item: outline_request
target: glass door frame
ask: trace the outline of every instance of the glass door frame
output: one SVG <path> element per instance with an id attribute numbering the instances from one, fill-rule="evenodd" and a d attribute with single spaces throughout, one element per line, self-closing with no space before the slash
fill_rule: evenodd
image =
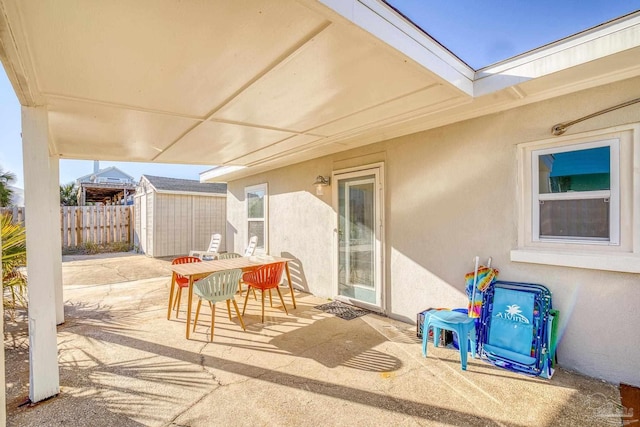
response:
<path id="1" fill-rule="evenodd" d="M 384 163 L 378 163 L 357 167 L 332 171 L 332 194 L 334 213 L 334 248 L 333 289 L 334 299 L 375 311 L 385 313 L 385 248 L 384 241 L 385 233 L 384 184 Z M 340 244 L 338 232 L 339 228 L 340 202 L 338 191 L 339 191 L 339 180 L 368 177 L 374 175 L 375 194 L 374 201 L 374 211 L 376 227 L 374 234 L 374 288 L 376 296 L 376 303 L 372 304 L 350 297 L 339 295 L 339 258 Z"/>

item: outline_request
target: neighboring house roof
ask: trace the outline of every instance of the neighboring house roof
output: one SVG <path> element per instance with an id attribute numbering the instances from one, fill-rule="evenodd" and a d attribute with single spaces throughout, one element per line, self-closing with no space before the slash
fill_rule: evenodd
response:
<path id="1" fill-rule="evenodd" d="M 165 192 L 182 193 L 192 193 L 217 194 L 226 195 L 227 189 L 227 185 L 224 183 L 202 183 L 196 180 L 183 179 L 163 177 L 148 175 L 142 175 L 141 183 L 145 178 L 157 192 L 161 193 Z"/>
<path id="2" fill-rule="evenodd" d="M 111 166 L 83 176 L 76 179 L 76 182 L 94 182 L 93 176 L 97 178 L 102 176 L 117 177 L 126 180 L 130 181 L 131 183 L 135 182 L 134 177 L 127 174 L 115 166 Z"/>

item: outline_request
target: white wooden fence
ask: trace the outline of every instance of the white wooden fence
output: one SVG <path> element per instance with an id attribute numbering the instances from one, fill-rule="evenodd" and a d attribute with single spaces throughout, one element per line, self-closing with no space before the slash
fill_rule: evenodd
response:
<path id="1" fill-rule="evenodd" d="M 103 244 L 124 242 L 131 244 L 133 232 L 133 206 L 102 205 L 100 206 L 64 206 L 60 208 L 61 222 L 61 239 L 63 248 L 80 246 L 85 243 Z M 25 207 L 20 207 L 0 208 L 1 213 L 11 213 L 14 222 L 25 223 Z"/>

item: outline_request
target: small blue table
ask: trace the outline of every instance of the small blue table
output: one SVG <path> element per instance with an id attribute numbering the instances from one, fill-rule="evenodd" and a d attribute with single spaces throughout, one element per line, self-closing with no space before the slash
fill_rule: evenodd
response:
<path id="1" fill-rule="evenodd" d="M 437 347 L 441 329 L 449 330 L 455 332 L 458 338 L 458 344 L 460 353 L 462 370 L 466 370 L 467 364 L 468 340 L 471 340 L 471 347 L 472 355 L 475 359 L 476 338 L 475 333 L 475 319 L 469 317 L 465 314 L 454 311 L 442 310 L 430 310 L 424 314 L 423 332 L 422 353 L 425 358 L 427 355 L 427 345 L 429 328 L 433 327 L 433 332 L 434 346 Z"/>

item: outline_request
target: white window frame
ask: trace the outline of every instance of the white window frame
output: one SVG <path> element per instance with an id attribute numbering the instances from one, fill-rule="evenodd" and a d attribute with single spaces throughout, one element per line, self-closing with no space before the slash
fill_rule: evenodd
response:
<path id="1" fill-rule="evenodd" d="M 596 244 L 619 245 L 620 233 L 620 175 L 619 138 L 610 139 L 567 145 L 561 145 L 556 147 L 537 150 L 532 150 L 530 155 L 532 176 L 531 181 L 532 207 L 532 240 L 536 242 L 542 241 L 581 244 Z M 573 192 L 565 193 L 539 193 L 539 157 L 543 155 L 569 152 L 603 147 L 610 147 L 610 190 Z M 569 238 L 553 238 L 540 236 L 539 218 L 541 202 L 555 200 L 583 200 L 593 198 L 609 198 L 609 239 Z"/>
<path id="2" fill-rule="evenodd" d="M 248 246 L 250 237 L 249 234 L 249 222 L 264 221 L 263 231 L 264 229 L 264 248 L 256 247 L 255 254 L 263 254 L 268 253 L 268 223 L 269 201 L 268 184 L 266 183 L 249 186 L 244 188 L 245 196 L 245 215 L 246 219 L 245 224 L 245 248 Z M 257 191 L 264 191 L 264 203 L 263 218 L 249 218 L 249 201 L 248 194 Z"/>
<path id="3" fill-rule="evenodd" d="M 516 185 L 518 212 L 518 246 L 510 251 L 510 261 L 632 273 L 640 273 L 640 122 L 572 135 L 565 135 L 537 141 L 517 144 L 518 178 Z M 609 240 L 587 239 L 541 238 L 537 235 L 540 231 L 533 225 L 538 223 L 539 213 L 535 208 L 539 202 L 538 189 L 538 164 L 533 160 L 534 155 L 600 146 L 610 144 L 612 140 L 620 141 L 614 144 L 611 153 L 612 165 L 610 169 L 611 188 L 610 203 L 614 198 L 610 213 L 611 232 Z M 593 196 L 603 196 L 594 192 Z M 615 186 L 614 181 L 620 184 Z"/>

